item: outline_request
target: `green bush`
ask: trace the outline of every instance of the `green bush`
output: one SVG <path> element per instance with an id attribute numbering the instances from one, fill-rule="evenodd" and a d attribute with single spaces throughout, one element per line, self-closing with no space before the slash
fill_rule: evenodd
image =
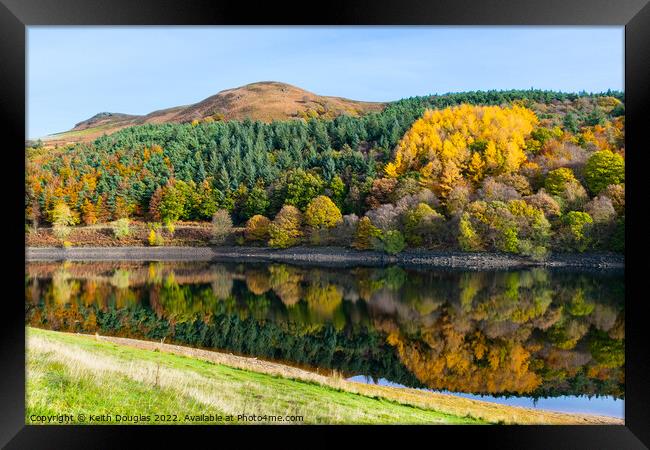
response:
<path id="1" fill-rule="evenodd" d="M 130 229 L 129 226 L 130 222 L 128 218 L 122 218 L 117 220 L 112 223 L 112 227 L 113 233 L 116 238 L 121 239 L 128 237 L 130 233 Z"/>
<path id="2" fill-rule="evenodd" d="M 406 246 L 404 235 L 400 231 L 396 230 L 390 230 L 382 234 L 381 239 L 383 250 L 387 253 L 393 255 L 398 253 L 402 251 Z"/>
<path id="3" fill-rule="evenodd" d="M 439 228 L 444 218 L 432 208 L 428 205 L 424 203 L 419 203 L 416 207 L 406 212 L 403 219 L 404 225 L 404 232 L 406 240 L 410 246 L 414 246 L 429 245 L 436 241 L 440 233 Z"/>
<path id="4" fill-rule="evenodd" d="M 563 167 L 550 171 L 546 177 L 544 187 L 547 192 L 553 195 L 559 195 L 563 193 L 568 184 L 577 181 L 572 170 L 566 167 Z"/>
<path id="5" fill-rule="evenodd" d="M 563 226 L 558 231 L 558 237 L 561 247 L 566 250 L 576 250 L 580 252 L 584 252 L 589 247 L 591 240 L 589 235 L 593 220 L 590 215 L 584 212 L 574 211 L 570 211 L 563 217 L 562 222 Z"/>
<path id="6" fill-rule="evenodd" d="M 542 210 L 521 200 L 517 199 L 505 203 L 501 201 L 477 201 L 470 204 L 466 212 L 460 217 L 458 240 L 461 249 L 468 251 L 493 250 L 511 253 L 519 253 L 542 258 L 546 253 L 551 227 Z"/>
<path id="7" fill-rule="evenodd" d="M 248 192 L 241 211 L 243 218 L 248 219 L 257 215 L 264 215 L 270 203 L 266 191 L 262 185 L 257 185 Z"/>
<path id="8" fill-rule="evenodd" d="M 584 171 L 585 181 L 588 188 L 594 195 L 598 194 L 609 185 L 623 183 L 625 179 L 625 163 L 623 157 L 618 154 L 614 153 L 609 150 L 602 150 L 594 153 L 590 156 L 586 163 Z"/>
<path id="9" fill-rule="evenodd" d="M 525 256 L 528 256 L 537 261 L 543 261 L 548 257 L 549 253 L 548 249 L 546 247 L 539 245 L 534 245 L 531 241 L 527 240 L 519 240 L 518 246 L 519 248 L 519 253 Z"/>
<path id="10" fill-rule="evenodd" d="M 158 214 L 161 220 L 165 222 L 165 223 L 177 221 L 185 215 L 185 205 L 186 201 L 185 188 L 184 190 L 185 183 L 180 182 L 176 182 L 172 184 L 171 183 L 163 188 L 158 208 Z"/>
<path id="11" fill-rule="evenodd" d="M 290 174 L 286 187 L 286 195 L 285 200 L 286 204 L 296 206 L 301 210 L 305 209 L 310 201 L 316 197 L 323 191 L 324 185 L 323 181 L 318 174 L 315 174 L 299 169 Z"/>
<path id="12" fill-rule="evenodd" d="M 473 252 L 482 250 L 483 246 L 480 237 L 472 225 L 469 212 L 464 212 L 461 217 L 459 223 L 458 244 L 463 251 L 468 251 Z"/>

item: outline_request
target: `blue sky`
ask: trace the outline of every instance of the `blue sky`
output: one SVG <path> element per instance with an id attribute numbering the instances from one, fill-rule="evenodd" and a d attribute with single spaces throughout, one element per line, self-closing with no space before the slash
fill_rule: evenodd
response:
<path id="1" fill-rule="evenodd" d="M 194 103 L 219 91 L 257 81 L 283 81 L 322 95 L 333 95 L 368 101 L 388 101 L 411 96 L 472 90 L 528 88 L 594 92 L 624 88 L 624 27 L 244 27 L 29 27 L 27 33 L 27 135 L 32 138 L 70 129 L 76 123 L 103 111 L 143 114 L 162 108 Z"/>

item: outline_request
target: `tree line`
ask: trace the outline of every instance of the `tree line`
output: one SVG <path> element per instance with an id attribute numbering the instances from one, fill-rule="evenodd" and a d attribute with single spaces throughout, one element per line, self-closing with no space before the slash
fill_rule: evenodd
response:
<path id="1" fill-rule="evenodd" d="M 26 219 L 32 230 L 43 222 L 63 227 L 133 218 L 169 225 L 180 220 L 216 222 L 215 242 L 228 240 L 283 247 L 303 243 L 322 245 L 338 244 L 396 252 L 406 247 L 457 248 L 470 251 L 499 250 L 543 257 L 549 250 L 583 251 L 593 249 L 622 251 L 624 223 L 624 107 L 622 93 L 576 94 L 534 90 L 512 90 L 462 93 L 404 99 L 390 104 L 383 111 L 356 117 L 345 115 L 334 118 L 268 122 L 206 120 L 201 123 L 148 125 L 127 128 L 89 143 L 51 149 L 36 146 L 27 148 Z M 238 235 L 229 231 L 229 222 L 246 230 Z"/>

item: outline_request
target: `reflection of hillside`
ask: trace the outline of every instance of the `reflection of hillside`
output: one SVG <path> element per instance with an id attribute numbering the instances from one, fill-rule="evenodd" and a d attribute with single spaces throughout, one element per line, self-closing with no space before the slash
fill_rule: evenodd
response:
<path id="1" fill-rule="evenodd" d="M 30 324 L 61 329 L 147 337 L 218 348 L 338 370 L 351 374 L 362 373 L 452 391 L 541 395 L 573 393 L 623 395 L 624 336 L 623 279 L 550 272 L 538 269 L 512 272 L 441 272 L 406 270 L 396 267 L 380 269 L 362 268 L 350 270 L 308 269 L 284 265 L 244 265 L 152 263 L 148 264 L 118 263 L 29 265 L 25 299 Z"/>

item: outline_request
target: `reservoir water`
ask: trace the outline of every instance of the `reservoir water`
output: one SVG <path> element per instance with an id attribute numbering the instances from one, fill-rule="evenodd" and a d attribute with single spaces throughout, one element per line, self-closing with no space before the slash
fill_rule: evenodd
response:
<path id="1" fill-rule="evenodd" d="M 55 330 L 155 340 L 248 355 L 367 382 L 435 390 L 496 402 L 570 412 L 579 412 L 623 417 L 624 391 L 624 279 L 622 271 L 608 272 L 535 269 L 499 271 L 471 271 L 400 267 L 323 268 L 275 264 L 226 264 L 203 262 L 114 262 L 31 262 L 26 265 L 25 310 L 27 325 Z"/>

